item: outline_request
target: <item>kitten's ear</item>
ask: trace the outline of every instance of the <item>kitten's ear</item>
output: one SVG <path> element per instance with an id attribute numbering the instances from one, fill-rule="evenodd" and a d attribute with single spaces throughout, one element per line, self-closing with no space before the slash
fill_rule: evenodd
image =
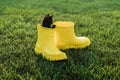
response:
<path id="1" fill-rule="evenodd" d="M 49 16 L 49 13 L 46 15 Z"/>

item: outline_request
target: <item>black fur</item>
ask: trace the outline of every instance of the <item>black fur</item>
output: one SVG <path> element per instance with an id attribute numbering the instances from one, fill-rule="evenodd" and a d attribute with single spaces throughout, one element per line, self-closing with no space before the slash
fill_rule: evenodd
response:
<path id="1" fill-rule="evenodd" d="M 48 13 L 47 16 L 46 14 L 43 20 L 42 25 L 42 26 L 48 28 L 55 28 L 55 25 L 51 25 L 53 24 L 53 18 L 52 20 L 53 16 L 54 15 L 50 16 Z"/>

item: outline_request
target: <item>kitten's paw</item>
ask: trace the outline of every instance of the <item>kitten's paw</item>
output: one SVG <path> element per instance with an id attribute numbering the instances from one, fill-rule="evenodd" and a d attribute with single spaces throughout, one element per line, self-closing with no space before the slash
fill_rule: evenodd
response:
<path id="1" fill-rule="evenodd" d="M 52 25 L 52 28 L 55 28 L 56 26 L 57 25 Z"/>

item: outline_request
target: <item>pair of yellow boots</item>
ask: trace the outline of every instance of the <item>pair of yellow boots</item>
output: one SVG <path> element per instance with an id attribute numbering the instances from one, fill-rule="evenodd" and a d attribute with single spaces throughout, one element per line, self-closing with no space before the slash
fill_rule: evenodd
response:
<path id="1" fill-rule="evenodd" d="M 42 27 L 39 23 L 37 27 L 38 31 L 38 38 L 36 43 L 35 50 L 36 54 L 42 54 L 44 58 L 45 58 L 51 61 L 62 60 L 67 59 L 67 57 L 65 53 L 59 50 L 59 49 L 63 49 L 78 48 L 84 48 L 90 45 L 90 40 L 86 37 L 76 37 L 74 33 L 74 24 L 75 23 L 71 22 L 58 21 L 54 23 L 56 26 L 56 27 L 52 29 L 53 28 L 48 28 Z"/>

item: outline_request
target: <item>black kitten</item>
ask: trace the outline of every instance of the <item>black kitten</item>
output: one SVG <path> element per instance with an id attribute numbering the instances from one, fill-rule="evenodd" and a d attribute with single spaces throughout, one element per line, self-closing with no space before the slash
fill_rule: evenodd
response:
<path id="1" fill-rule="evenodd" d="M 53 18 L 52 20 L 53 14 L 51 17 L 48 13 L 44 18 L 42 24 L 43 27 L 50 28 L 55 28 L 55 25 L 51 25 L 53 24 Z"/>

